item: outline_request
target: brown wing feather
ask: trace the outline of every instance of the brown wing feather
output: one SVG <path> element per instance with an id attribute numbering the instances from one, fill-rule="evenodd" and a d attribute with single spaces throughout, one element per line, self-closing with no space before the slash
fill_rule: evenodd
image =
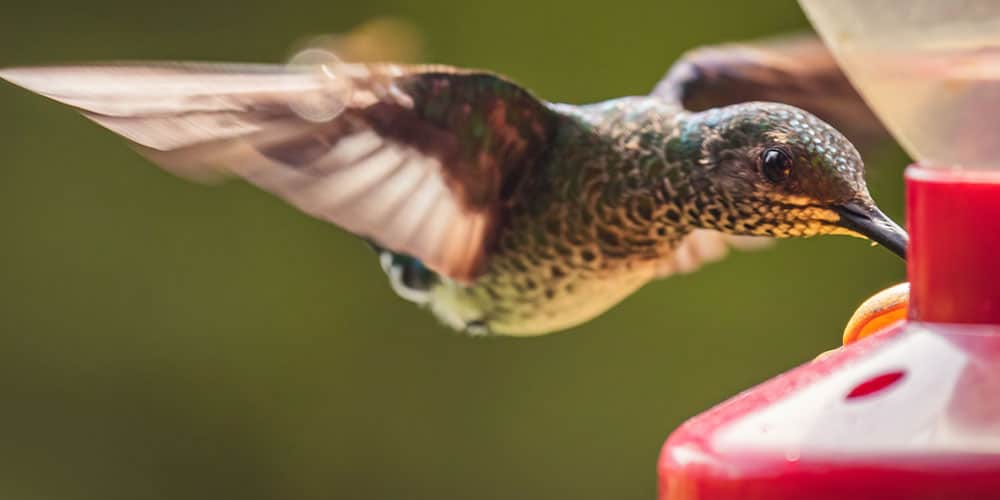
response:
<path id="1" fill-rule="evenodd" d="M 829 51 L 817 37 L 810 35 L 799 35 L 746 44 L 731 44 L 699 48 L 687 53 L 675 63 L 654 89 L 653 94 L 682 103 L 685 108 L 696 111 L 748 101 L 765 101 L 786 103 L 807 110 L 835 126 L 856 143 L 869 143 L 889 137 L 885 129 L 850 83 Z"/>
<path id="2" fill-rule="evenodd" d="M 546 148 L 556 118 L 548 108 L 523 89 L 495 75 L 443 67 L 410 67 L 394 65 L 337 64 L 333 77 L 314 68 L 308 71 L 265 65 L 121 64 L 13 69 L 0 71 L 0 78 L 79 109 L 85 116 L 132 141 L 143 154 L 176 173 L 200 179 L 219 174 L 235 174 L 284 198 L 311 215 L 328 220 L 395 251 L 414 255 L 435 271 L 459 281 L 473 280 L 482 269 L 507 193 Z"/>

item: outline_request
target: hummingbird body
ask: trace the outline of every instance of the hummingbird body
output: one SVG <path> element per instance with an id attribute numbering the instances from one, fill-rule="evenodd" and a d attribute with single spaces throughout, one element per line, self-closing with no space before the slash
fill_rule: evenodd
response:
<path id="1" fill-rule="evenodd" d="M 454 328 L 470 332 L 525 336 L 563 330 L 599 315 L 656 277 L 676 271 L 672 258 L 678 246 L 694 231 L 710 229 L 741 235 L 810 236 L 824 232 L 817 219 L 837 220 L 836 214 L 813 207 L 789 207 L 782 213 L 801 212 L 801 221 L 791 217 L 779 227 L 767 223 L 762 211 L 770 208 L 765 200 L 733 199 L 712 182 L 713 165 L 702 156 L 704 146 L 721 139 L 734 117 L 745 118 L 752 124 L 766 126 L 771 118 L 766 110 L 788 113 L 789 120 L 797 118 L 802 130 L 820 125 L 818 120 L 790 107 L 766 104 L 755 114 L 752 103 L 695 114 L 657 98 L 643 96 L 622 98 L 585 106 L 549 105 L 561 116 L 552 145 L 529 169 L 540 173 L 519 183 L 504 208 L 502 237 L 495 241 L 484 274 L 467 285 L 438 277 L 420 282 L 424 290 L 413 301 L 427 304 L 440 319 Z M 819 143 L 847 141 L 837 134 Z"/>
<path id="2" fill-rule="evenodd" d="M 332 222 L 368 240 L 374 247 L 395 291 L 404 298 L 426 306 L 448 325 L 475 334 L 537 335 L 568 328 L 600 314 L 654 278 L 692 270 L 724 255 L 729 247 L 758 245 L 745 237 L 807 237 L 820 234 L 845 234 L 871 238 L 903 256 L 907 235 L 877 209 L 866 189 L 862 158 L 848 139 L 827 123 L 799 107 L 766 101 L 778 96 L 866 132 L 873 117 L 814 39 L 791 50 L 801 61 L 813 61 L 806 72 L 788 65 L 788 59 L 737 50 L 695 52 L 674 66 L 651 96 L 621 98 L 585 106 L 548 103 L 496 74 L 445 67 L 331 63 L 301 68 L 261 65 L 154 64 L 25 68 L 0 71 L 0 77 L 77 108 L 88 118 L 129 139 L 140 152 L 171 171 L 198 179 L 226 174 L 238 176 L 285 199 L 310 215 Z M 805 91 L 817 85 L 825 92 L 819 99 Z"/>
<path id="3" fill-rule="evenodd" d="M 533 168 L 541 173 L 522 182 L 505 208 L 502 236 L 497 240 L 484 274 L 468 286 L 448 280 L 439 281 L 429 292 L 430 309 L 452 326 L 466 330 L 514 335 L 528 335 L 563 329 L 587 320 L 616 304 L 655 276 L 658 261 L 669 256 L 674 246 L 690 229 L 681 220 L 671 221 L 665 217 L 668 207 L 680 214 L 680 198 L 667 198 L 668 171 L 677 170 L 676 178 L 684 177 L 681 163 L 669 163 L 661 148 L 652 147 L 674 132 L 678 108 L 645 97 L 622 99 L 585 107 L 553 106 L 564 118 L 559 124 L 551 148 Z"/>

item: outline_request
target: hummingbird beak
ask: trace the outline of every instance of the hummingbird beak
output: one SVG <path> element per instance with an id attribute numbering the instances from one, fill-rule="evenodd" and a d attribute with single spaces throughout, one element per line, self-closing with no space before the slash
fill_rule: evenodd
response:
<path id="1" fill-rule="evenodd" d="M 838 225 L 853 232 L 863 236 L 876 243 L 880 244 L 905 260 L 908 242 L 907 232 L 873 205 L 862 204 L 855 202 L 849 202 L 832 207 L 834 211 L 839 214 L 840 218 Z"/>

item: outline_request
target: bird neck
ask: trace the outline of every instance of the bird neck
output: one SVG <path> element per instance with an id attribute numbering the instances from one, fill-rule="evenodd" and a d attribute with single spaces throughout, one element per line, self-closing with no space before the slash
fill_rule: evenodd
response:
<path id="1" fill-rule="evenodd" d="M 676 114 L 669 130 L 662 139 L 662 154 L 665 165 L 662 175 L 655 180 L 671 208 L 680 212 L 680 224 L 691 229 L 699 228 L 732 231 L 740 210 L 739 203 L 727 194 L 726 190 L 717 182 L 713 160 L 706 153 L 725 138 L 717 112 L 682 112 Z M 671 220 L 677 217 L 668 209 L 667 214 Z"/>
<path id="2" fill-rule="evenodd" d="M 711 165 L 704 156 L 707 144 L 720 140 L 718 113 L 692 113 L 656 97 L 628 97 L 579 108 L 594 131 L 608 143 L 618 161 L 608 176 L 606 189 L 616 194 L 612 198 L 621 206 L 646 207 L 651 204 L 651 223 L 658 233 L 684 233 L 697 228 L 731 230 L 738 210 L 722 189 L 713 182 Z M 658 231 L 663 226 L 667 231 Z"/>
<path id="3" fill-rule="evenodd" d="M 657 258 L 670 253 L 677 242 L 694 229 L 703 228 L 732 232 L 738 222 L 738 209 L 713 182 L 710 165 L 703 160 L 703 146 L 719 137 L 708 116 L 685 111 L 676 105 L 654 97 L 628 97 L 584 106 L 552 105 L 566 119 L 556 141 L 557 154 L 552 156 L 547 166 L 551 174 L 562 179 L 581 205 L 580 216 L 586 225 L 597 227 L 597 234 L 618 234 L 618 238 L 606 238 L 608 246 L 616 241 L 629 243 L 622 253 Z"/>

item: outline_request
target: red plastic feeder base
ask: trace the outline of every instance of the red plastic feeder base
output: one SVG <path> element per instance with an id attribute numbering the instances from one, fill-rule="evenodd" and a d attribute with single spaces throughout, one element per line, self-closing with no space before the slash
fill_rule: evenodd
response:
<path id="1" fill-rule="evenodd" d="M 951 172 L 911 167 L 907 175 L 911 241 L 908 266 L 911 280 L 911 319 L 764 383 L 686 422 L 667 440 L 658 463 L 661 500 L 903 499 L 1000 499 L 1000 267 L 992 256 L 1000 246 L 1000 176 Z"/>

